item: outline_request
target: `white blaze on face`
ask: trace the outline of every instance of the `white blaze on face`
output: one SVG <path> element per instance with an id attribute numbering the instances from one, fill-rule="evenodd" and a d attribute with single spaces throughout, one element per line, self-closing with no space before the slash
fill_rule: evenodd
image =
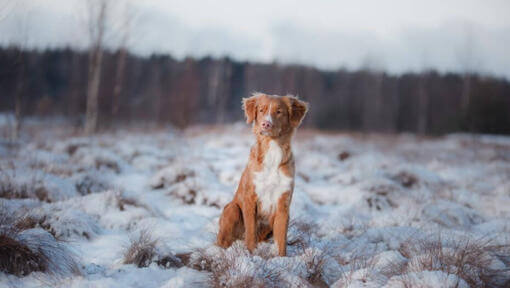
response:
<path id="1" fill-rule="evenodd" d="M 269 108 L 266 115 L 264 119 L 270 123 L 271 124 L 273 124 L 273 120 L 271 114 L 271 105 L 273 104 L 270 104 Z"/>

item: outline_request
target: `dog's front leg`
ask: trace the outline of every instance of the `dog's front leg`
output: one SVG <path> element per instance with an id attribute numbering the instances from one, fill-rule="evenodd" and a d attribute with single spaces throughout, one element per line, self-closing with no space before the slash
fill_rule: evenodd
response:
<path id="1" fill-rule="evenodd" d="M 256 237 L 257 233 L 256 228 L 256 199 L 250 199 L 250 201 L 245 201 L 242 211 L 245 228 L 245 242 L 248 249 L 251 253 L 255 249 L 256 243 Z"/>
<path id="2" fill-rule="evenodd" d="M 279 199 L 276 211 L 273 230 L 274 239 L 278 249 L 279 256 L 286 256 L 287 235 L 289 216 L 290 196 L 290 192 L 286 192 Z"/>

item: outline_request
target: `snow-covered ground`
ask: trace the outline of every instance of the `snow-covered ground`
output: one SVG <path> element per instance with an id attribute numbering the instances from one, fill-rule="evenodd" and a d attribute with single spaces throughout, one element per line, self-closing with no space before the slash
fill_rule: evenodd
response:
<path id="1" fill-rule="evenodd" d="M 226 251 L 213 245 L 222 207 L 231 200 L 246 161 L 253 138 L 247 125 L 237 124 L 223 127 L 194 127 L 183 132 L 149 129 L 131 129 L 89 137 L 77 136 L 56 128 L 36 129 L 20 143 L 0 142 L 0 208 L 4 233 L 9 226 L 23 227 L 12 236 L 32 249 L 49 250 L 50 264 L 46 273 L 36 272 L 20 277 L 0 272 L 0 287 L 206 287 L 211 286 L 244 287 L 311 287 L 475 287 L 508 285 L 510 261 L 510 137 L 455 135 L 438 138 L 426 138 L 409 135 L 392 135 L 330 134 L 303 130 L 297 132 L 293 147 L 297 166 L 295 190 L 291 210 L 288 257 L 277 257 L 272 242 L 260 244 L 252 256 L 240 240 Z"/>

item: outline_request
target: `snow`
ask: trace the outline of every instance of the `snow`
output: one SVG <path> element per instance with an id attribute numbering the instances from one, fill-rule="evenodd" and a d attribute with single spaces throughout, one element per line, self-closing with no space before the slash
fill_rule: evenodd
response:
<path id="1" fill-rule="evenodd" d="M 469 286 L 466 282 L 454 275 L 450 274 L 440 271 L 423 271 L 415 273 L 410 273 L 404 277 L 400 276 L 392 277 L 388 282 L 386 286 L 389 287 L 427 287 L 434 288 L 432 287 L 459 288 L 468 288 Z"/>
<path id="2" fill-rule="evenodd" d="M 62 254 L 75 255 L 82 274 L 63 273 L 57 276 L 34 273 L 22 278 L 0 273 L 0 286 L 38 287 L 49 283 L 54 287 L 207 287 L 213 273 L 198 267 L 208 264 L 204 257 L 219 265 L 226 265 L 219 281 L 233 287 L 248 279 L 255 279 L 255 284 L 267 284 L 264 279 L 276 271 L 284 286 L 306 286 L 317 275 L 321 282 L 333 287 L 409 287 L 469 287 L 469 279 L 441 270 L 441 259 L 435 259 L 433 265 L 425 265 L 424 258 L 431 257 L 428 250 L 404 250 L 409 243 L 442 243 L 443 257 L 456 257 L 456 243 L 476 243 L 488 240 L 494 245 L 510 245 L 510 137 L 456 134 L 438 138 L 426 138 L 410 135 L 387 135 L 329 134 L 299 130 L 293 145 L 296 162 L 295 190 L 290 211 L 290 219 L 288 257 L 278 257 L 273 242 L 261 243 L 252 256 L 240 240 L 226 250 L 214 245 L 221 210 L 232 198 L 248 156 L 253 137 L 248 126 L 236 125 L 221 127 L 194 127 L 185 131 L 123 130 L 85 138 L 61 131 L 41 130 L 14 147 L 0 144 L 0 191 L 9 187 L 24 197 L 0 198 L 0 210 L 14 220 L 29 217 L 39 220 L 34 228 L 22 232 L 20 237 L 34 249 L 46 249 L 41 245 L 57 245 Z M 124 255 L 131 239 L 146 229 L 156 241 L 157 256 L 189 255 L 191 264 L 181 267 L 161 267 L 154 261 L 147 267 L 139 268 L 132 264 L 123 264 Z M 487 250 L 481 254 L 493 271 L 508 271 L 510 257 Z M 510 275 L 500 272 L 502 279 Z"/>

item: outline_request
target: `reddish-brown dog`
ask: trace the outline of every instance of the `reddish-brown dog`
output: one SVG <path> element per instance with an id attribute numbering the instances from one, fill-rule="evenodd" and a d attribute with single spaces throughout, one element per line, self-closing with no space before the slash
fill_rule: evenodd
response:
<path id="1" fill-rule="evenodd" d="M 295 165 L 291 148 L 291 139 L 295 130 L 299 126 L 307 111 L 307 103 L 303 102 L 292 96 L 280 96 L 255 93 L 251 97 L 243 99 L 243 107 L 248 125 L 253 123 L 253 132 L 256 137 L 256 143 L 252 146 L 248 163 L 242 175 L 234 199 L 226 205 L 221 216 L 217 244 L 222 247 L 227 248 L 236 240 L 244 237 L 247 248 L 252 251 L 259 242 L 267 240 L 272 233 L 280 256 L 286 256 L 286 246 L 290 204 L 294 187 L 294 177 Z"/>

